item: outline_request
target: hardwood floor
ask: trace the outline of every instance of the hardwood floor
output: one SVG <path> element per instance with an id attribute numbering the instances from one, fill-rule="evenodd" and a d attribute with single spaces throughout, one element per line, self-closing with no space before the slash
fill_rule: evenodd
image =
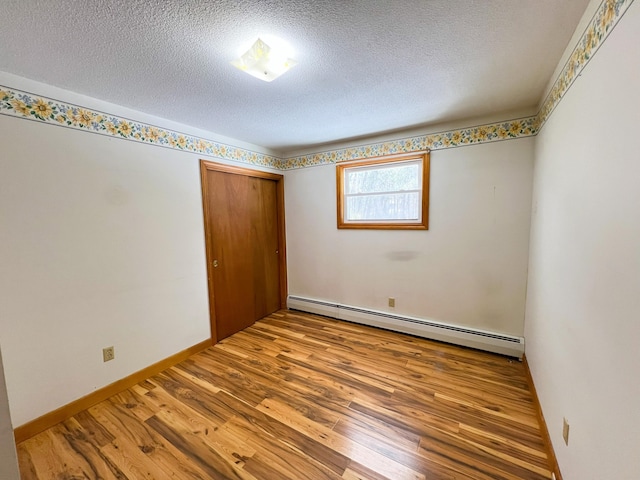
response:
<path id="1" fill-rule="evenodd" d="M 18 445 L 22 480 L 37 479 L 349 479 L 471 479 L 476 480 L 549 479 L 551 475 L 522 363 L 508 358 L 298 312 L 280 311 L 181 363 L 125 391 Z"/>

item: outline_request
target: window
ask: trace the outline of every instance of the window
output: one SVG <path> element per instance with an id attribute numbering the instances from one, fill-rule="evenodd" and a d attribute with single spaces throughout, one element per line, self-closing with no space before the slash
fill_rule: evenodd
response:
<path id="1" fill-rule="evenodd" d="M 361 161 L 337 164 L 337 187 L 338 229 L 428 229 L 429 157 L 429 153 L 409 154 L 382 157 Z"/>

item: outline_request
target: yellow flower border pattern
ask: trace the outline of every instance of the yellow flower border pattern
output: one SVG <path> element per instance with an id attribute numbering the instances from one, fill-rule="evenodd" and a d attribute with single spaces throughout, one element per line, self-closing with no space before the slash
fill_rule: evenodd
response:
<path id="1" fill-rule="evenodd" d="M 354 147 L 350 147 L 323 152 L 288 158 L 283 161 L 281 169 L 292 169 L 380 156 L 392 154 L 409 153 L 419 151 L 429 151 L 489 142 L 533 136 L 538 132 L 539 126 L 536 115 L 529 117 L 449 131 L 406 138 Z"/>
<path id="2" fill-rule="evenodd" d="M 252 151 L 143 123 L 100 112 L 21 91 L 0 86 L 0 114 L 24 118 L 28 119 L 125 139 L 238 162 L 277 168 L 281 165 L 281 159 L 276 157 Z"/>
<path id="3" fill-rule="evenodd" d="M 599 6 L 554 84 L 544 101 L 538 115 L 542 127 L 564 95 L 617 24 L 634 0 L 604 0 Z"/>
<path id="4" fill-rule="evenodd" d="M 535 135 L 540 127 L 535 116 L 456 130 L 348 148 L 284 159 L 251 151 L 99 112 L 20 91 L 0 86 L 0 114 L 15 116 L 126 139 L 234 161 L 284 170 L 391 154 L 428 150 L 436 150 L 459 146 L 483 143 Z"/>
<path id="5" fill-rule="evenodd" d="M 281 168 L 285 170 L 366 158 L 390 154 L 427 150 L 437 150 L 455 147 L 537 135 L 566 92 L 602 44 L 634 0 L 603 0 L 595 13 L 544 101 L 540 110 L 535 116 L 439 133 L 425 135 L 355 147 L 339 149 L 283 159 Z"/>
<path id="6" fill-rule="evenodd" d="M 0 114 L 12 116 L 91 132 L 237 162 L 285 170 L 393 154 L 442 149 L 525 137 L 537 135 L 567 91 L 603 43 L 634 0 L 603 0 L 596 11 L 542 105 L 538 115 L 506 121 L 358 146 L 344 148 L 287 158 L 280 158 L 119 117 L 10 88 L 0 86 Z"/>

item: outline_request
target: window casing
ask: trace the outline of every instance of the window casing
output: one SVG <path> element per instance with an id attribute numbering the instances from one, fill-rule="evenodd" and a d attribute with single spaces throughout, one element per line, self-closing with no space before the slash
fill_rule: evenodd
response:
<path id="1" fill-rule="evenodd" d="M 338 229 L 428 229 L 429 169 L 429 153 L 417 153 L 380 157 L 359 161 L 338 164 L 336 168 L 337 190 Z"/>

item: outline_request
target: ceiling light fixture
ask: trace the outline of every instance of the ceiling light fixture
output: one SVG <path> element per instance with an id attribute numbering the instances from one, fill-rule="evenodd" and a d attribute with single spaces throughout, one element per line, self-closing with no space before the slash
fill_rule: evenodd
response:
<path id="1" fill-rule="evenodd" d="M 232 61 L 231 64 L 243 71 L 251 75 L 264 81 L 270 82 L 289 70 L 297 64 L 296 61 L 288 57 L 286 53 L 271 47 L 258 38 L 249 50 L 248 50 L 237 59 Z"/>

